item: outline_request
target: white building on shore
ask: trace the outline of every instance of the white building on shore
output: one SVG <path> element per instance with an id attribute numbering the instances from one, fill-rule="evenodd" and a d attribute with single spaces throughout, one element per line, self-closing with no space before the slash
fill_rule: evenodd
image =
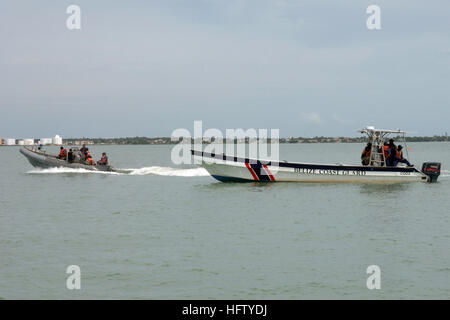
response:
<path id="1" fill-rule="evenodd" d="M 55 135 L 55 137 L 53 137 L 52 142 L 55 145 L 62 145 L 62 137 L 58 136 L 60 135 Z"/>
<path id="2" fill-rule="evenodd" d="M 9 146 L 18 145 L 24 146 L 22 145 L 28 146 L 35 145 L 35 139 L 23 139 L 17 140 L 17 144 L 15 139 L 10 138 L 6 139 L 1 139 L 0 137 L 0 145 L 5 145 Z M 52 138 L 41 138 L 38 142 L 38 144 L 47 145 L 62 145 L 63 141 L 62 142 L 62 137 L 58 135 L 56 135 Z"/>
<path id="3" fill-rule="evenodd" d="M 5 139 L 5 145 L 16 145 L 16 140 L 14 139 Z"/>
<path id="4" fill-rule="evenodd" d="M 18 140 L 17 145 L 22 145 L 20 146 L 27 145 L 34 145 L 34 139 L 20 139 L 22 140 Z"/>
<path id="5" fill-rule="evenodd" d="M 24 145 L 34 145 L 34 139 L 23 139 Z"/>
<path id="6" fill-rule="evenodd" d="M 42 138 L 39 140 L 39 144 L 46 145 L 52 144 L 53 139 L 51 138 Z"/>

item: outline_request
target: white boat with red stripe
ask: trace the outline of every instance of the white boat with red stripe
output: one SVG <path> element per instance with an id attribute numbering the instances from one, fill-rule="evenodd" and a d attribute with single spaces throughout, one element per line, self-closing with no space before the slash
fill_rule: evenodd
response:
<path id="1" fill-rule="evenodd" d="M 198 150 L 191 150 L 193 158 L 216 179 L 223 182 L 243 182 L 247 181 L 262 182 L 330 182 L 376 182 L 381 183 L 404 182 L 436 182 L 440 173 L 441 165 L 437 162 L 424 162 L 421 171 L 415 167 L 400 163 L 395 166 L 387 166 L 385 155 L 382 150 L 386 137 L 390 134 L 402 134 L 406 146 L 405 132 L 398 130 L 383 130 L 367 127 L 360 132 L 368 135 L 372 148 L 368 165 L 320 164 L 254 159 L 239 157 L 230 155 L 209 153 Z"/>

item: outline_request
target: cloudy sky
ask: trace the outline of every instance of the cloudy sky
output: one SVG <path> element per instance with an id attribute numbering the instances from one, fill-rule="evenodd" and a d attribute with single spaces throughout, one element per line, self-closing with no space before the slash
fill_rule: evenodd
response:
<path id="1" fill-rule="evenodd" d="M 281 136 L 354 135 L 357 129 L 369 125 L 386 128 L 400 128 L 422 135 L 442 134 L 449 130 L 450 108 L 450 1 L 382 0 L 247 0 L 85 1 L 28 1 L 17 0 L 0 2 L 0 137 L 26 138 L 51 136 L 57 133 L 65 137 L 168 136 L 177 128 L 193 129 L 193 120 L 203 120 L 203 128 L 279 128 Z M 67 30 L 66 25 L 66 9 L 71 3 L 81 7 L 81 30 Z M 366 9 L 371 3 L 381 7 L 381 30 L 368 30 Z"/>

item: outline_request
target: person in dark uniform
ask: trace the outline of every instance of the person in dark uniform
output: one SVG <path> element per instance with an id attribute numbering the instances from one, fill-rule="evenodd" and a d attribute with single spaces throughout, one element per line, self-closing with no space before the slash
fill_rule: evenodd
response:
<path id="1" fill-rule="evenodd" d="M 371 150 L 372 148 L 372 144 L 369 142 L 363 150 L 362 154 L 361 155 L 362 165 L 369 165 L 370 161 Z"/>
<path id="2" fill-rule="evenodd" d="M 83 144 L 81 150 L 80 148 L 80 152 L 84 155 L 87 150 L 88 152 L 88 147 L 87 149 L 85 144 Z"/>
<path id="3" fill-rule="evenodd" d="M 388 156 L 386 160 L 387 167 L 388 166 L 396 166 L 398 162 L 397 157 L 397 153 L 398 151 L 393 139 L 391 139 L 389 140 L 388 151 Z"/>
<path id="4" fill-rule="evenodd" d="M 72 163 L 74 160 L 74 154 L 72 150 L 73 149 L 69 149 L 68 156 L 68 162 Z"/>
<path id="5" fill-rule="evenodd" d="M 397 156 L 398 162 L 404 163 L 408 166 L 410 167 L 413 166 L 408 160 L 403 157 L 402 148 L 403 150 L 403 148 L 400 144 L 397 148 L 398 152 Z"/>

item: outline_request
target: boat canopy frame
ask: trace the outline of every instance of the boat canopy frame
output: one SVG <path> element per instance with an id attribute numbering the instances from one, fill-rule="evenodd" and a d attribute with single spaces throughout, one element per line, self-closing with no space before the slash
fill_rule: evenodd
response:
<path id="1" fill-rule="evenodd" d="M 401 130 L 395 130 L 377 129 L 373 127 L 367 127 L 363 129 L 358 131 L 359 132 L 368 136 L 368 143 L 372 143 L 369 162 L 367 166 L 380 167 L 385 167 L 387 166 L 385 153 L 383 147 L 384 147 L 384 143 L 390 135 L 395 134 L 402 136 L 402 142 L 406 151 L 407 158 L 409 159 L 408 148 L 406 142 L 406 132 Z"/>

